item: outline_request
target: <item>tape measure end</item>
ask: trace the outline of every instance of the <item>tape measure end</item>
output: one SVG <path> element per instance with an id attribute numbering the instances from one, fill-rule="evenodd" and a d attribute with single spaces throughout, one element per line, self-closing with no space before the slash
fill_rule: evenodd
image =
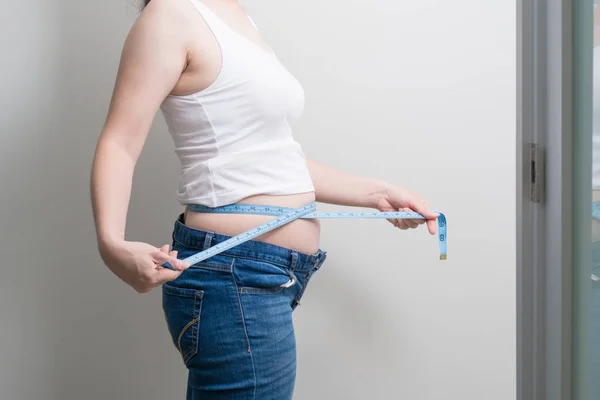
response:
<path id="1" fill-rule="evenodd" d="M 446 260 L 447 259 L 447 255 L 440 255 L 440 260 Z"/>
<path id="2" fill-rule="evenodd" d="M 161 266 L 168 269 L 175 270 L 175 268 L 168 262 L 164 262 Z"/>

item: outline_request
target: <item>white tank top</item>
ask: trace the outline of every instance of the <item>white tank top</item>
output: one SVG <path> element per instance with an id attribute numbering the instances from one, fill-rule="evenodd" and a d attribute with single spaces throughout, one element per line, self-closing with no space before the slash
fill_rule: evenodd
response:
<path id="1" fill-rule="evenodd" d="M 169 95 L 161 105 L 161 110 L 174 141 L 175 151 L 181 163 L 181 170 L 177 199 L 182 204 L 200 204 L 211 207 L 235 203 L 246 197 L 259 194 L 278 195 L 312 192 L 314 188 L 301 147 L 294 139 L 288 121 L 299 117 L 304 108 L 304 93 L 300 84 L 282 65 L 272 51 L 266 50 L 232 29 L 207 7 L 197 0 L 190 0 L 198 10 L 213 33 L 221 49 L 222 66 L 217 78 L 208 88 L 194 94 L 181 96 Z"/>

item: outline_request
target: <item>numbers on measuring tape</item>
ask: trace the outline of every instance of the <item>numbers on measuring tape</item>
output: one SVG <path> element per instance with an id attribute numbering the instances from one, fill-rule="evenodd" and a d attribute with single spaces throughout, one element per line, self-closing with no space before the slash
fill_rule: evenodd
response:
<path id="1" fill-rule="evenodd" d="M 299 218 L 353 218 L 388 219 L 392 218 L 403 219 L 426 219 L 420 213 L 402 211 L 394 212 L 390 211 L 386 212 L 324 212 L 320 213 L 316 212 L 316 204 L 312 202 L 304 206 L 296 209 L 258 205 L 239 204 L 222 206 L 213 208 L 202 205 L 192 204 L 186 206 L 188 210 L 201 213 L 218 213 L 270 215 L 277 217 L 257 227 L 228 239 L 216 245 L 189 257 L 183 260 L 192 265 L 204 260 L 288 223 Z M 447 244 L 446 219 L 445 215 L 440 213 L 438 220 L 438 237 L 440 252 L 440 260 L 447 260 Z M 163 266 L 171 268 L 166 262 Z"/>

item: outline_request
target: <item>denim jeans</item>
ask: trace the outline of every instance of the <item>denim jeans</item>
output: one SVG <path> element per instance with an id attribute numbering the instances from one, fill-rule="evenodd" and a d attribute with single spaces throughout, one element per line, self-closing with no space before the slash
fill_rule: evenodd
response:
<path id="1" fill-rule="evenodd" d="M 292 398 L 296 373 L 296 347 L 292 316 L 292 312 L 299 303 L 309 281 L 325 260 L 327 254 L 321 250 L 312 255 L 258 241 L 248 241 L 191 267 L 174 280 L 163 285 L 163 309 L 172 340 L 188 370 L 187 400 L 254 400 L 283 400 Z M 185 258 L 225 240 L 230 236 L 189 228 L 183 224 L 183 215 L 176 221 L 173 236 L 173 249 L 178 251 L 178 258 Z"/>

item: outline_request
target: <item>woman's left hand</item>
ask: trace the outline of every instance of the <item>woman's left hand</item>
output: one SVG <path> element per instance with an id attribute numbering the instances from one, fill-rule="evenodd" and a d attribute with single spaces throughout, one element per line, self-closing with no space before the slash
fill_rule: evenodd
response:
<path id="1" fill-rule="evenodd" d="M 404 230 L 417 228 L 418 226 L 426 223 L 429 233 L 433 235 L 437 233 L 437 224 L 436 220 L 439 214 L 432 211 L 427 201 L 412 191 L 399 187 L 391 187 L 385 191 L 381 198 L 377 200 L 377 209 L 380 211 L 413 211 L 422 215 L 427 219 L 388 219 L 388 221 L 398 228 Z"/>

